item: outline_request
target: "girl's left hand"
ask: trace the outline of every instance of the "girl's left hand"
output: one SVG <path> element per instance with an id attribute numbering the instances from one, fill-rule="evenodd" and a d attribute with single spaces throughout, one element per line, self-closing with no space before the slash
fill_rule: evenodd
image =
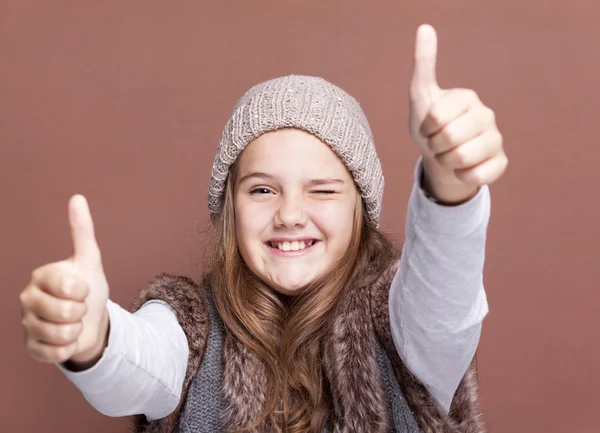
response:
<path id="1" fill-rule="evenodd" d="M 437 84 L 435 70 L 437 51 L 437 38 L 435 30 L 430 25 L 421 25 L 417 32 L 413 75 L 410 87 L 410 133 L 423 154 L 424 184 L 429 193 L 442 203 L 455 204 L 467 201 L 476 194 L 480 186 L 493 183 L 501 177 L 506 169 L 508 160 L 503 148 L 502 136 L 497 127 L 494 112 L 483 104 L 474 91 L 465 89 L 442 90 Z"/>

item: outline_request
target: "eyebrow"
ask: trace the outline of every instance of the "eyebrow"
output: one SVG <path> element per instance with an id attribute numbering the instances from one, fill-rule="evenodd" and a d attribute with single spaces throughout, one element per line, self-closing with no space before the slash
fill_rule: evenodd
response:
<path id="1" fill-rule="evenodd" d="M 250 173 L 245 175 L 239 179 L 238 183 L 240 184 L 249 179 L 254 177 L 259 178 L 270 180 L 274 179 L 274 176 L 261 172 L 252 172 Z"/>
<path id="2" fill-rule="evenodd" d="M 327 184 L 342 184 L 345 182 L 344 181 L 340 179 L 330 178 L 323 178 L 321 179 L 313 179 L 309 181 L 309 184 L 315 186 Z"/>
<path id="3" fill-rule="evenodd" d="M 345 182 L 341 179 L 333 178 L 320 178 L 314 179 L 309 180 L 308 184 L 315 186 L 329 184 L 342 184 Z M 269 180 L 275 179 L 275 177 L 269 174 L 262 172 L 252 172 L 247 174 L 240 178 L 239 183 L 240 184 L 245 181 L 251 178 L 259 178 Z"/>

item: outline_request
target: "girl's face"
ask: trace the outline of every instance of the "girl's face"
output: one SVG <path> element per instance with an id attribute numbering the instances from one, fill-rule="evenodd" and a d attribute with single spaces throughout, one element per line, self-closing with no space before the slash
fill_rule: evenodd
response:
<path id="1" fill-rule="evenodd" d="M 347 251 L 352 235 L 355 207 L 360 205 L 360 196 L 351 175 L 337 155 L 325 144 L 313 135 L 297 129 L 283 129 L 263 134 L 247 146 L 240 156 L 234 196 L 235 219 L 238 248 L 243 259 L 251 271 L 264 282 L 277 291 L 289 295 L 298 295 L 311 283 L 326 273 Z"/>

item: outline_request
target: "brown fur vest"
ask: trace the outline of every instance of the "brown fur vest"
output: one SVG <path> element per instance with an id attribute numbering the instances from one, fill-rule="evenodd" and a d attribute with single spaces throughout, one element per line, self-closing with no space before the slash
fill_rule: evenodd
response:
<path id="1" fill-rule="evenodd" d="M 344 414 L 339 431 L 351 433 L 386 433 L 390 431 L 390 420 L 384 387 L 375 356 L 374 339 L 378 339 L 392 363 L 394 372 L 421 432 L 426 433 L 485 433 L 478 400 L 476 363 L 474 359 L 456 392 L 449 414 L 444 413 L 424 386 L 407 368 L 398 355 L 391 336 L 388 308 L 388 294 L 391 281 L 397 268 L 397 263 L 369 290 L 347 290 L 344 294 L 331 330 L 324 344 L 324 370 L 330 385 L 335 414 Z M 209 318 L 202 289 L 188 278 L 161 274 L 139 293 L 132 307 L 133 312 L 152 299 L 164 300 L 176 311 L 179 321 L 187 336 L 189 345 L 189 361 L 180 404 L 170 415 L 160 420 L 149 422 L 142 415 L 134 417 L 134 431 L 142 433 L 173 433 L 177 432 L 188 389 L 201 364 L 209 328 Z M 264 367 L 261 361 L 226 332 L 223 348 L 223 380 L 224 394 L 228 396 L 229 406 L 225 418 L 229 427 L 243 427 L 260 413 L 264 399 Z M 236 374 L 240 365 L 244 366 L 244 374 Z M 346 358 L 354 356 L 360 357 L 359 363 Z M 346 356 L 339 356 L 343 350 Z"/>

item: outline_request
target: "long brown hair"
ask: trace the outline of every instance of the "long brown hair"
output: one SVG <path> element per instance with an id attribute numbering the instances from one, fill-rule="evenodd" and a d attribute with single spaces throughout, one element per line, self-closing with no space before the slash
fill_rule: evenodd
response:
<path id="1" fill-rule="evenodd" d="M 223 207 L 214 221 L 215 239 L 210 276 L 211 287 L 215 303 L 227 331 L 260 358 L 266 367 L 267 377 L 267 398 L 263 411 L 256 421 L 238 431 L 248 431 L 267 420 L 278 430 L 287 433 L 320 433 L 331 408 L 329 389 L 321 365 L 322 338 L 338 301 L 349 281 L 362 287 L 370 286 L 398 255 L 388 238 L 366 220 L 362 201 L 358 193 L 354 217 L 353 231 L 348 251 L 326 275 L 313 283 L 300 296 L 286 297 L 271 289 L 248 269 L 237 249 L 234 208 L 234 198 L 237 169 L 236 163 L 231 169 L 227 180 Z"/>

